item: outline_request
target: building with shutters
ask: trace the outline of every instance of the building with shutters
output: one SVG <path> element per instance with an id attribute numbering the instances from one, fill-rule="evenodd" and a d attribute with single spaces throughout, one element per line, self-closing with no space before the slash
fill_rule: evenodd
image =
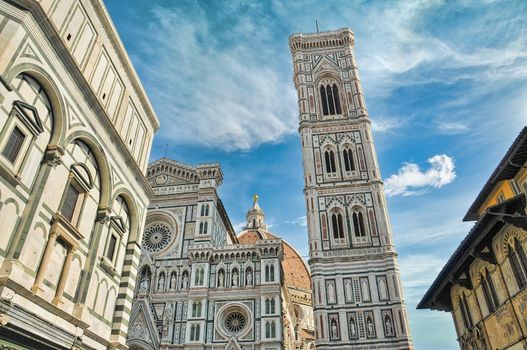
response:
<path id="1" fill-rule="evenodd" d="M 463 220 L 473 221 L 474 225 L 443 268 L 418 305 L 418 309 L 428 309 L 446 311 L 452 314 L 459 344 L 461 349 L 523 349 L 527 347 L 527 217 L 526 213 L 527 195 L 527 128 L 524 128 L 504 156 L 470 207 Z"/>
<path id="2" fill-rule="evenodd" d="M 148 203 L 153 194 L 145 176 L 152 140 L 159 123 L 102 2 L 98 0 L 10 0 L 0 2 L 0 228 L 0 349 L 126 349 L 126 339 L 140 252 L 139 238 L 142 233 Z"/>
<path id="3" fill-rule="evenodd" d="M 303 259 L 291 245 L 268 231 L 263 212 L 255 195 L 253 207 L 248 211 L 246 228 L 239 235 L 235 234 L 217 191 L 223 180 L 223 175 L 219 164 L 201 164 L 195 167 L 165 158 L 149 165 L 147 177 L 156 195 L 149 207 L 142 244 L 142 251 L 128 338 L 128 344 L 132 350 L 183 349 L 225 349 L 232 350 L 251 349 L 272 350 L 313 349 L 314 340 L 309 271 Z"/>

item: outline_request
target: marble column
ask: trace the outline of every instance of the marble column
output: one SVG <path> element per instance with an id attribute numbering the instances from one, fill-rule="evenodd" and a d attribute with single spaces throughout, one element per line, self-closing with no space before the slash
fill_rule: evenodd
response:
<path id="1" fill-rule="evenodd" d="M 72 246 L 69 246 L 65 260 L 57 287 L 56 291 L 55 296 L 52 302 L 56 305 L 60 303 L 61 301 L 65 286 L 69 273 L 73 258 L 76 248 Z"/>
<path id="2" fill-rule="evenodd" d="M 35 293 L 37 292 L 45 277 L 45 274 L 47 270 L 58 234 L 56 231 L 51 231 L 49 237 L 47 244 L 45 248 L 44 253 L 33 285 L 30 290 Z"/>

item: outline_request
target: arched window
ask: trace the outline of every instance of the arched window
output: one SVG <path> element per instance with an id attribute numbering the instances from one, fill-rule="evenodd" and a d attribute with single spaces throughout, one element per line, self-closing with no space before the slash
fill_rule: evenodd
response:
<path id="1" fill-rule="evenodd" d="M 359 212 L 353 212 L 352 217 L 354 229 L 355 236 L 358 237 L 366 237 L 366 231 L 364 221 L 364 217 L 361 211 L 357 211 Z"/>
<path id="2" fill-rule="evenodd" d="M 208 232 L 208 222 L 206 222 L 204 223 L 203 234 L 207 234 Z"/>
<path id="3" fill-rule="evenodd" d="M 343 154 L 345 171 L 349 172 L 350 171 L 355 171 L 355 164 L 354 162 L 353 153 L 351 149 L 344 149 Z"/>
<path id="4" fill-rule="evenodd" d="M 206 205 L 202 204 L 201 209 L 200 216 L 205 216 L 205 206 Z"/>
<path id="5" fill-rule="evenodd" d="M 488 269 L 485 269 L 485 273 L 480 275 L 481 283 L 483 290 L 484 297 L 489 311 L 491 313 L 495 311 L 499 305 L 499 301 L 494 287 L 492 279 Z"/>
<path id="6" fill-rule="evenodd" d="M 339 213 L 333 213 L 331 218 L 332 222 L 333 236 L 335 239 L 339 239 L 344 238 L 343 219 L 341 214 Z"/>
<path id="7" fill-rule="evenodd" d="M 13 80 L 12 85 L 17 95 L 12 103 L 11 111 L 6 113 L 6 118 L 4 126 L 2 147 L 0 150 L 0 162 L 11 171 L 17 175 L 24 171 L 24 160 L 27 154 L 33 151 L 33 155 L 44 156 L 40 148 L 33 150 L 37 140 L 48 142 L 52 132 L 53 124 L 52 108 L 48 96 L 41 85 L 31 77 L 25 74 L 20 74 Z"/>
<path id="8" fill-rule="evenodd" d="M 192 305 L 192 317 L 200 317 L 201 313 L 201 302 L 194 301 Z"/>
<path id="9" fill-rule="evenodd" d="M 190 340 L 193 341 L 199 341 L 200 337 L 200 325 L 198 324 L 193 324 L 191 325 L 190 336 Z"/>
<path id="10" fill-rule="evenodd" d="M 204 223 L 202 222 L 200 222 L 199 227 L 199 234 L 203 234 Z"/>
<path id="11" fill-rule="evenodd" d="M 196 271 L 194 278 L 194 283 L 195 285 L 199 285 L 199 280 L 200 282 L 199 277 L 201 268 L 200 270 L 199 267 Z"/>
<path id="12" fill-rule="evenodd" d="M 274 314 L 275 312 L 275 302 L 274 298 L 266 298 L 265 303 L 265 308 L 266 314 Z"/>
<path id="13" fill-rule="evenodd" d="M 324 86 L 324 85 L 320 86 L 320 93 L 323 115 L 330 115 L 341 114 L 341 108 L 339 94 L 338 89 L 336 84 L 330 85 L 329 84 Z"/>
<path id="14" fill-rule="evenodd" d="M 519 289 L 524 289 L 527 285 L 527 258 L 524 250 L 519 240 L 515 238 L 513 244 L 509 246 L 509 257 L 512 269 Z"/>
<path id="15" fill-rule="evenodd" d="M 466 298 L 465 294 L 462 294 L 459 298 L 459 302 L 460 310 L 465 328 L 470 329 L 473 327 L 473 323 L 472 319 Z"/>
<path id="16" fill-rule="evenodd" d="M 329 173 L 334 173 L 336 172 L 336 168 L 335 157 L 333 150 L 326 150 L 325 153 L 325 158 L 326 172 Z"/>
<path id="17" fill-rule="evenodd" d="M 272 264 L 267 264 L 265 268 L 265 282 L 273 282 L 274 280 L 274 265 Z"/>
<path id="18" fill-rule="evenodd" d="M 209 214 L 209 204 L 206 204 L 205 207 L 205 214 L 203 215 L 208 216 Z"/>
<path id="19" fill-rule="evenodd" d="M 203 268 L 201 270 L 200 268 L 199 277 L 199 285 L 203 285 L 204 281 L 204 272 L 205 272 Z"/>
<path id="20" fill-rule="evenodd" d="M 271 321 L 271 327 L 270 325 L 271 334 L 271 338 L 275 338 L 276 336 L 276 325 L 275 321 Z"/>

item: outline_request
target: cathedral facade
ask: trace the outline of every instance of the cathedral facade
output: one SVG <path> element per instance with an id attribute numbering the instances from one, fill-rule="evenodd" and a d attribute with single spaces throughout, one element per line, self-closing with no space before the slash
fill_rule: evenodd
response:
<path id="1" fill-rule="evenodd" d="M 163 157 L 149 166 L 147 175 L 156 195 L 149 207 L 142 244 L 142 250 L 128 338 L 128 344 L 131 350 L 182 349 L 226 349 L 230 350 L 253 349 L 311 349 L 314 341 L 309 272 L 301 257 L 289 244 L 269 232 L 265 226 L 264 214 L 255 196 L 253 207 L 248 211 L 246 230 L 236 235 L 216 190 L 222 183 L 223 175 L 219 164 L 203 164 L 193 167 Z"/>
<path id="2" fill-rule="evenodd" d="M 98 0 L 55 0 L 25 1 L 0 1 L 0 345 L 0 349 L 20 349 L 43 350 L 126 349 L 126 337 L 140 252 L 138 240 L 142 234 L 147 205 L 153 193 L 144 175 L 154 134 L 159 126 L 158 120 L 138 79 L 102 2 Z"/>
<path id="3" fill-rule="evenodd" d="M 348 28 L 335 31 L 311 34 L 293 34 L 289 41 L 294 67 L 294 82 L 298 95 L 299 116 L 305 186 L 304 190 L 307 214 L 314 314 L 316 329 L 316 349 L 323 350 L 338 347 L 365 349 L 375 348 L 390 349 L 411 349 L 412 345 L 394 245 L 391 232 L 384 191 L 371 132 L 371 123 L 366 108 L 354 52 L 354 34 Z"/>

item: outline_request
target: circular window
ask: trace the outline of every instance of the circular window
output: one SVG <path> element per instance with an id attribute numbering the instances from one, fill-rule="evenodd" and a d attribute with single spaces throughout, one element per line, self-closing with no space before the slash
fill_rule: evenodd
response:
<path id="1" fill-rule="evenodd" d="M 218 310 L 216 319 L 220 322 L 216 322 L 216 328 L 225 339 L 228 339 L 234 336 L 242 338 L 250 332 L 252 321 L 251 311 L 247 305 L 235 302 L 224 305 Z"/>
<path id="2" fill-rule="evenodd" d="M 157 252 L 163 249 L 168 246 L 172 239 L 172 231 L 168 225 L 160 223 L 150 225 L 146 230 L 144 234 L 143 239 L 142 245 L 145 250 L 149 252 Z"/>
<path id="3" fill-rule="evenodd" d="M 225 328 L 230 332 L 234 334 L 236 334 L 242 331 L 245 327 L 247 322 L 246 319 L 245 315 L 239 312 L 235 311 L 228 314 L 225 319 Z"/>

